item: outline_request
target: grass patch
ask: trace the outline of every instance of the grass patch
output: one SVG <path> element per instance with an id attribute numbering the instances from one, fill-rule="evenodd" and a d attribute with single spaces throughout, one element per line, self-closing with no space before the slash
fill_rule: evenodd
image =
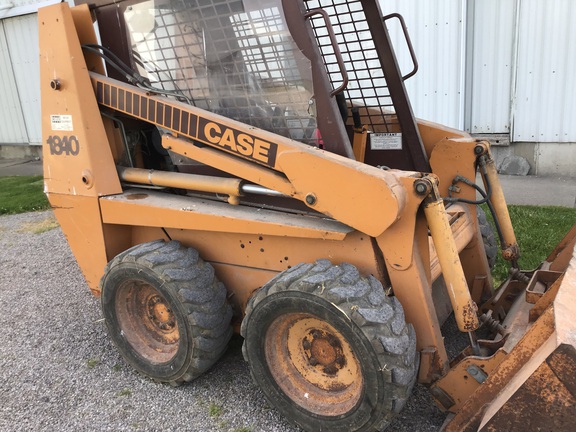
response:
<path id="1" fill-rule="evenodd" d="M 12 176 L 10 177 L 0 177 L 0 215 L 9 214 L 16 214 L 25 212 L 45 210 L 51 208 L 43 191 L 43 176 Z"/>
<path id="2" fill-rule="evenodd" d="M 92 358 L 87 361 L 87 367 L 91 369 L 98 365 L 100 363 L 99 359 Z"/>
<path id="3" fill-rule="evenodd" d="M 54 217 L 51 216 L 41 221 L 25 223 L 18 229 L 18 232 L 27 232 L 35 234 L 40 234 L 51 230 L 60 226 Z"/>
<path id="4" fill-rule="evenodd" d="M 545 260 L 559 242 L 576 222 L 576 209 L 561 207 L 543 207 L 510 205 L 509 211 L 521 253 L 519 263 L 520 269 L 531 270 L 538 266 L 541 261 Z M 496 285 L 506 279 L 510 264 L 502 259 L 499 253 L 493 272 Z"/>
<path id="5" fill-rule="evenodd" d="M 130 389 L 124 388 L 126 389 L 123 389 L 117 393 L 117 396 L 122 397 L 129 396 L 133 393 L 132 392 Z"/>
<path id="6" fill-rule="evenodd" d="M 212 403 L 210 403 L 209 408 L 209 413 L 210 417 L 216 418 L 223 414 L 223 407 L 219 405 Z"/>

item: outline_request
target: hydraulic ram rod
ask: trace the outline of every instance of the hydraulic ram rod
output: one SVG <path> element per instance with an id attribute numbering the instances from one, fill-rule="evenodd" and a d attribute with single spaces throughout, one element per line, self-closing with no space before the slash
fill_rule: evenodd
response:
<path id="1" fill-rule="evenodd" d="M 440 264 L 459 330 L 463 332 L 472 332 L 480 326 L 477 315 L 477 306 L 472 299 L 470 293 L 459 256 L 457 247 L 446 215 L 446 211 L 442 199 L 439 195 L 435 181 L 429 181 L 429 193 L 424 203 L 424 211 Z M 423 185 L 426 180 L 422 179 Z"/>
<path id="2" fill-rule="evenodd" d="M 486 174 L 483 178 L 485 185 L 490 184 L 492 190 L 492 194 L 490 200 L 493 206 L 502 231 L 502 235 L 504 240 L 503 244 L 501 245 L 502 255 L 505 260 L 515 262 L 520 258 L 520 251 L 517 242 L 504 195 L 499 179 L 494 159 L 488 150 L 486 156 Z"/>
<path id="3" fill-rule="evenodd" d="M 119 167 L 118 165 L 117 169 L 120 179 L 125 182 L 147 185 L 177 188 L 197 191 L 224 194 L 229 195 L 229 202 L 232 204 L 237 204 L 242 193 L 241 189 L 242 181 L 238 179 L 189 174 L 176 172 L 171 172 L 134 168 Z"/>
<path id="4" fill-rule="evenodd" d="M 238 204 L 238 197 L 246 194 L 276 196 L 287 196 L 279 192 L 253 184 L 245 184 L 242 180 L 233 178 L 224 178 L 212 176 L 198 175 L 184 173 L 160 171 L 143 169 L 122 167 L 118 166 L 117 169 L 120 179 L 125 182 L 153 186 L 168 187 L 221 194 L 225 194 L 230 196 L 229 202 L 232 204 Z"/>

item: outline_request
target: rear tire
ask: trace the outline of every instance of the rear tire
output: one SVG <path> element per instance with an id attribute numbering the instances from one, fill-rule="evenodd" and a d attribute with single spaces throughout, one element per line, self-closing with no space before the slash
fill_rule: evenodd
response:
<path id="1" fill-rule="evenodd" d="M 230 323 L 232 312 L 226 300 L 226 289 L 215 277 L 213 268 L 202 260 L 194 249 L 186 248 L 176 241 L 169 242 L 159 241 L 138 245 L 118 255 L 107 266 L 100 284 L 102 293 L 101 298 L 103 314 L 111 338 L 126 361 L 141 373 L 157 381 L 174 385 L 193 380 L 212 366 L 224 352 L 232 333 Z"/>
<path id="2" fill-rule="evenodd" d="M 396 298 L 386 296 L 381 284 L 374 277 L 362 278 L 355 267 L 346 263 L 335 266 L 325 259 L 312 264 L 301 264 L 280 274 L 255 293 L 248 303 L 241 331 L 245 339 L 243 353 L 250 366 L 252 376 L 272 404 L 293 423 L 308 431 L 326 430 L 333 432 L 367 431 L 384 430 L 404 405 L 415 382 L 418 366 L 414 328 L 405 322 L 403 310 Z"/>

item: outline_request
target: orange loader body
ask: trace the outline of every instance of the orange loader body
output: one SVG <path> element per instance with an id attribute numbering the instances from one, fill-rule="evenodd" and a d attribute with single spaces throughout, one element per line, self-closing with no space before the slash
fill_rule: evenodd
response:
<path id="1" fill-rule="evenodd" d="M 316 145 L 291 136 L 260 128 L 220 111 L 190 104 L 183 98 L 120 79 L 92 48 L 98 44 L 93 19 L 106 16 L 106 7 L 70 7 L 64 2 L 39 11 L 45 191 L 93 295 L 102 296 L 108 326 L 134 335 L 113 341 L 131 351 L 126 360 L 149 377 L 175 383 L 191 380 L 217 360 L 227 341 L 229 325 L 245 337 L 245 355 L 273 405 L 293 404 L 294 410 L 281 410 L 293 422 L 310 431 L 327 425 L 335 430 L 382 430 L 405 401 L 415 380 L 427 384 L 439 408 L 450 412 L 445 430 L 515 430 L 528 423 L 531 428 L 567 430 L 575 423 L 576 303 L 576 226 L 538 270 L 524 272 L 516 268 L 519 251 L 488 143 L 477 141 L 465 133 L 420 120 L 404 125 L 399 101 L 396 113 L 367 106 L 355 109 L 350 92 L 347 104 L 353 118 L 330 117 L 341 105 L 325 77 L 332 70 L 314 66 L 322 56 L 295 37 L 299 52 L 310 59 L 317 109 Z M 494 290 L 475 205 L 477 189 L 464 185 L 456 187 L 456 178 L 475 179 L 479 170 L 500 229 L 502 252 L 516 270 L 500 288 Z M 316 23 L 331 20 L 330 8 L 312 8 L 307 1 L 273 1 L 282 11 L 288 27 L 322 39 L 332 36 L 320 34 Z M 219 303 L 209 312 L 217 327 L 200 329 L 202 285 L 187 288 L 189 276 L 178 279 L 176 262 L 193 263 L 194 269 L 214 268 L 208 283 Z M 384 168 L 368 159 L 398 154 L 389 149 L 377 155 L 377 140 L 403 138 L 402 149 L 407 150 L 410 132 L 422 150 L 409 169 L 401 164 Z M 459 330 L 469 335 L 470 346 L 454 360 L 448 357 L 440 326 L 453 311 Z M 198 360 L 184 360 L 180 375 L 153 375 L 164 364 L 177 361 L 180 355 Z M 131 13 L 149 19 L 148 8 L 124 7 L 127 27 L 135 25 Z M 203 364 L 197 350 L 210 340 L 207 331 L 219 342 Z M 371 21 L 376 2 L 362 1 L 368 24 L 382 30 L 381 20 Z M 143 141 L 130 148 L 129 141 L 160 132 L 155 148 Z M 376 131 L 364 121 L 374 117 L 390 127 Z M 151 252 L 170 246 L 173 256 L 164 260 Z M 254 9 L 231 15 L 230 21 L 255 16 Z M 162 279 L 174 285 L 173 296 L 154 282 Z M 493 333 L 486 341 L 476 337 L 480 327 Z M 149 157 L 154 151 L 167 163 L 151 164 Z M 398 368 L 386 371 L 382 359 L 398 362 Z M 152 272 L 137 283 L 137 268 Z M 160 1 L 155 10 L 156 18 L 168 8 Z M 373 395 L 379 401 L 371 411 L 366 400 Z M 366 312 L 371 296 L 378 297 L 373 310 Z M 360 287 L 371 294 L 353 299 Z M 394 311 L 392 321 L 383 322 L 387 310 Z M 350 292 L 337 300 L 340 285 Z"/>

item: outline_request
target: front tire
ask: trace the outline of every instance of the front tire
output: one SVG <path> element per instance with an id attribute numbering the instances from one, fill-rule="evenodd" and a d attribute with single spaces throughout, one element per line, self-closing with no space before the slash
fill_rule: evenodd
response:
<path id="1" fill-rule="evenodd" d="M 114 343 L 126 361 L 141 373 L 157 381 L 177 385 L 194 379 L 211 367 L 222 355 L 232 334 L 230 323 L 232 312 L 227 302 L 225 288 L 215 277 L 213 268 L 202 260 L 194 249 L 186 248 L 176 241 L 166 243 L 161 240 L 138 245 L 118 255 L 107 266 L 100 284 L 102 293 L 101 298 L 102 310 L 109 333 Z"/>
<path id="2" fill-rule="evenodd" d="M 394 297 L 387 297 L 381 284 L 374 278 L 362 278 L 355 267 L 346 263 L 335 266 L 325 259 L 312 264 L 301 264 L 280 274 L 259 290 L 249 301 L 241 330 L 245 340 L 243 348 L 244 357 L 249 363 L 253 377 L 271 403 L 293 423 L 309 431 L 327 430 L 333 432 L 368 431 L 383 430 L 404 405 L 415 382 L 418 366 L 414 328 L 406 323 L 401 305 Z"/>

